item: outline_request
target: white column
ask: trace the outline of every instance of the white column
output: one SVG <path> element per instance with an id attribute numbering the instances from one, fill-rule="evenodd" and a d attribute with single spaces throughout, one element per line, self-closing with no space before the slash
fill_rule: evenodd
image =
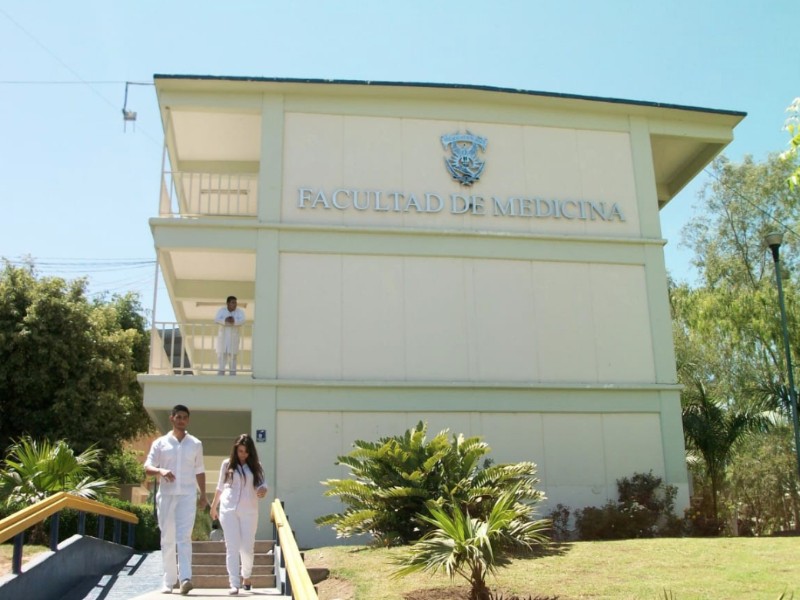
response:
<path id="1" fill-rule="evenodd" d="M 273 379 L 277 377 L 278 279 L 279 257 L 279 231 L 275 228 L 260 228 L 257 234 L 256 250 L 255 311 L 253 338 L 253 374 L 254 378 Z M 258 218 L 260 224 L 276 225 L 281 221 L 280 209 L 282 190 L 282 165 L 284 120 L 282 96 L 264 94 L 262 105 L 261 156 L 258 180 Z"/>

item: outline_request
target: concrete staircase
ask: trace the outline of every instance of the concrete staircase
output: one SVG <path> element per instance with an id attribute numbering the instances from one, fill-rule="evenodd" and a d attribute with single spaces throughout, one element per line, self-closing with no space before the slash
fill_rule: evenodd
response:
<path id="1" fill-rule="evenodd" d="M 192 565 L 193 573 L 192 580 L 195 588 L 208 589 L 220 589 L 229 587 L 228 575 L 225 563 L 225 546 L 223 541 L 194 541 L 193 546 L 193 561 Z M 255 556 L 253 572 L 251 579 L 254 589 L 276 588 L 276 580 L 274 558 L 274 541 L 257 540 L 255 546 Z"/>

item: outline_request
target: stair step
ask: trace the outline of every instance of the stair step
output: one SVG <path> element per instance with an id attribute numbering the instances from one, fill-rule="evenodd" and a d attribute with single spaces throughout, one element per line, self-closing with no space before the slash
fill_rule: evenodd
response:
<path id="1" fill-rule="evenodd" d="M 225 553 L 225 546 L 224 541 L 194 541 L 192 544 L 193 554 L 214 553 Z M 255 553 L 267 553 L 274 550 L 275 542 L 271 540 L 257 540 L 255 543 Z"/>
<path id="2" fill-rule="evenodd" d="M 195 566 L 208 565 L 224 565 L 226 560 L 226 555 L 223 553 L 217 553 L 213 554 L 209 553 L 203 554 L 193 554 L 192 564 Z M 274 555 L 258 554 L 254 555 L 254 565 L 270 566 L 274 565 Z"/>
<path id="3" fill-rule="evenodd" d="M 221 575 L 210 575 L 198 573 L 193 573 L 192 582 L 195 588 L 202 589 L 220 589 L 229 587 L 229 582 L 227 574 Z M 276 579 L 274 575 L 257 575 L 255 572 L 251 578 L 253 588 L 276 588 Z"/>
<path id="4" fill-rule="evenodd" d="M 192 580 L 195 588 L 204 589 L 223 589 L 229 587 L 229 583 L 227 571 L 225 564 L 226 558 L 224 541 L 196 541 L 192 543 L 193 555 L 192 563 L 193 575 Z M 255 588 L 276 588 L 276 581 L 274 559 L 274 541 L 268 540 L 256 540 L 255 547 L 254 566 L 251 579 Z"/>
<path id="5" fill-rule="evenodd" d="M 198 565 L 193 563 L 193 572 L 209 575 L 227 575 L 227 570 L 225 564 L 213 565 Z M 253 573 L 257 575 L 274 575 L 274 565 L 254 565 L 253 569 Z"/>

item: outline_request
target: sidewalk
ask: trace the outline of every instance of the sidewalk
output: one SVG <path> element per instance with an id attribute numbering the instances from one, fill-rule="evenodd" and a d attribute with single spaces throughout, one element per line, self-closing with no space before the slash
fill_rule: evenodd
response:
<path id="1" fill-rule="evenodd" d="M 231 598 L 268 597 L 289 599 L 289 596 L 281 596 L 277 589 L 256 590 L 248 591 L 240 590 L 239 594 L 234 596 L 229 596 L 226 589 L 194 589 L 186 596 L 181 596 L 179 592 L 175 590 L 172 595 L 164 594 L 157 591 L 150 592 L 133 598 L 132 600 L 164 600 L 171 597 L 180 598 L 213 598 L 220 597 Z"/>
<path id="2" fill-rule="evenodd" d="M 186 596 L 182 596 L 178 590 L 174 590 L 172 595 L 161 593 L 161 551 L 154 551 L 147 554 L 134 554 L 129 561 L 115 577 L 104 578 L 84 600 L 92 600 L 101 598 L 105 600 L 164 600 L 169 597 L 178 598 L 206 598 L 227 597 L 231 598 L 260 597 L 270 596 L 274 598 L 289 598 L 281 595 L 277 589 L 255 589 L 251 591 L 240 590 L 239 594 L 235 596 L 229 596 L 226 589 L 194 589 Z"/>

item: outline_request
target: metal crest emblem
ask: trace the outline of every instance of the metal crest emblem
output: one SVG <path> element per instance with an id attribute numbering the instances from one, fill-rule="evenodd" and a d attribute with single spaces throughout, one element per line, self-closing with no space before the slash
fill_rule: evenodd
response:
<path id="1" fill-rule="evenodd" d="M 465 186 L 470 186 L 475 182 L 479 180 L 485 166 L 485 161 L 479 158 L 478 149 L 485 153 L 487 142 L 486 138 L 474 135 L 468 131 L 464 134 L 453 134 L 441 136 L 441 141 L 445 149 L 451 151 L 451 156 L 445 159 L 446 167 L 452 178 Z"/>

